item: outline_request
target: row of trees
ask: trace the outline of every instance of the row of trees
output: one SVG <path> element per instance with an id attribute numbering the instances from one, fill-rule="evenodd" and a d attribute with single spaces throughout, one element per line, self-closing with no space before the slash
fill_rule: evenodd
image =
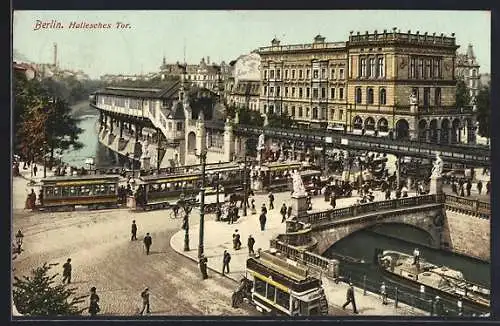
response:
<path id="1" fill-rule="evenodd" d="M 62 153 L 71 148 L 78 149 L 84 145 L 77 140 L 82 131 L 78 126 L 79 120 L 72 117 L 69 103 L 62 93 L 66 89 L 61 84 L 51 79 L 41 80 L 34 79 L 28 80 L 22 72 L 14 72 L 14 108 L 13 112 L 14 118 L 14 146 L 15 152 L 30 161 L 40 160 L 50 153 L 50 163 L 54 158 L 54 153 L 57 148 Z"/>

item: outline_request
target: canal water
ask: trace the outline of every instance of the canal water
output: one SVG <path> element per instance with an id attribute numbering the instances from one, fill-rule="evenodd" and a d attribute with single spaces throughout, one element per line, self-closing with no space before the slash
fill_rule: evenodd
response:
<path id="1" fill-rule="evenodd" d="M 401 224 L 378 225 L 376 231 L 368 229 L 359 231 L 341 240 L 328 249 L 324 256 L 337 259 L 340 255 L 354 258 L 364 263 L 356 263 L 340 262 L 340 275 L 350 277 L 354 284 L 362 287 L 364 282 L 371 291 L 378 292 L 381 282 L 385 281 L 388 287 L 398 287 L 407 294 L 405 302 L 412 297 L 421 297 L 420 289 L 416 287 L 410 287 L 401 284 L 394 279 L 389 278 L 378 270 L 373 260 L 375 248 L 400 251 L 412 255 L 414 249 L 418 246 L 422 258 L 434 264 L 444 266 L 461 271 L 466 279 L 489 288 L 491 283 L 491 264 L 449 252 L 434 249 L 415 244 L 415 242 L 422 243 L 429 243 L 429 236 L 426 232 Z M 448 309 L 452 311 L 457 309 L 457 303 L 444 300 Z M 424 297 L 429 300 L 437 294 L 427 290 Z M 463 305 L 472 312 L 485 312 Z M 421 308 L 427 310 L 428 306 L 422 299 Z M 409 239 L 406 242 L 400 239 Z"/>

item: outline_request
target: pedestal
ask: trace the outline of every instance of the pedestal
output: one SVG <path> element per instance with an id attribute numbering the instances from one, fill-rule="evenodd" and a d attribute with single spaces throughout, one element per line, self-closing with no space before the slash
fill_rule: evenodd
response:
<path id="1" fill-rule="evenodd" d="M 127 208 L 135 209 L 136 207 L 136 201 L 134 196 L 128 196 L 127 199 Z"/>
<path id="2" fill-rule="evenodd" d="M 307 202 L 307 195 L 305 194 L 292 194 L 291 199 L 292 197 L 292 215 L 299 219 L 303 216 L 307 215 L 307 210 L 308 206 L 306 200 Z"/>
<path id="3" fill-rule="evenodd" d="M 261 191 L 263 188 L 263 183 L 261 178 L 255 178 L 252 183 L 252 189 L 255 191 Z"/>
<path id="4" fill-rule="evenodd" d="M 430 189 L 429 193 L 432 194 L 442 194 L 443 192 L 443 186 L 442 177 L 431 176 L 430 183 Z"/>
<path id="5" fill-rule="evenodd" d="M 146 170 L 150 169 L 150 157 L 142 157 L 141 160 L 141 169 L 145 169 Z"/>

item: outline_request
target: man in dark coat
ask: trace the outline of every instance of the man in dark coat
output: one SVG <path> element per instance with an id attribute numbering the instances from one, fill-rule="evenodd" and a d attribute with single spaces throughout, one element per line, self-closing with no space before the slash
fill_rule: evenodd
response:
<path id="1" fill-rule="evenodd" d="M 149 255 L 151 244 L 152 246 L 152 239 L 149 233 L 147 233 L 143 240 L 146 250 L 146 254 Z"/>
<path id="2" fill-rule="evenodd" d="M 282 223 L 285 222 L 286 218 L 287 208 L 285 203 L 284 202 L 280 210 L 280 214 L 282 215 L 282 221 L 281 221 Z"/>
<path id="3" fill-rule="evenodd" d="M 263 203 L 261 208 L 261 212 L 265 214 L 267 214 L 267 209 L 265 205 L 265 203 Z"/>
<path id="4" fill-rule="evenodd" d="M 208 278 L 207 269 L 208 259 L 202 254 L 199 260 L 200 271 L 202 275 L 203 280 L 207 279 Z"/>
<path id="5" fill-rule="evenodd" d="M 72 271 L 71 260 L 72 259 L 68 258 L 66 263 L 63 266 L 63 276 L 62 283 L 65 283 L 67 279 L 67 283 L 70 284 L 71 282 L 71 275 Z"/>
<path id="6" fill-rule="evenodd" d="M 268 197 L 269 199 L 269 206 L 270 208 L 269 207 L 270 210 L 274 209 L 274 194 L 273 196 L 272 192 L 270 192 Z"/>
<path id="7" fill-rule="evenodd" d="M 95 316 L 98 312 L 100 312 L 99 302 L 100 300 L 99 296 L 96 293 L 96 287 L 92 287 L 90 290 L 91 293 L 90 298 L 89 308 L 88 310 L 91 315 L 91 316 Z"/>
<path id="8" fill-rule="evenodd" d="M 292 206 L 289 206 L 287 210 L 287 218 L 291 218 L 292 212 Z"/>
<path id="9" fill-rule="evenodd" d="M 336 207 L 336 198 L 334 193 L 332 193 L 330 199 L 330 204 L 334 210 Z"/>
<path id="10" fill-rule="evenodd" d="M 255 243 L 255 239 L 251 236 L 253 235 L 249 235 L 247 244 L 248 246 L 249 255 L 254 255 L 254 250 L 253 248 Z"/>
<path id="11" fill-rule="evenodd" d="M 228 274 L 229 273 L 230 273 L 229 265 L 231 258 L 231 256 L 227 250 L 224 250 L 223 258 L 223 262 L 222 275 L 225 275 L 226 269 Z"/>
<path id="12" fill-rule="evenodd" d="M 35 177 L 37 174 L 38 169 L 36 165 L 36 163 L 33 168 L 33 173 Z"/>
<path id="13" fill-rule="evenodd" d="M 489 180 L 486 184 L 486 195 L 489 195 L 491 190 L 491 184 Z"/>
<path id="14" fill-rule="evenodd" d="M 146 313 L 150 313 L 150 307 L 149 296 L 150 298 L 149 289 L 147 288 L 141 292 L 141 296 L 143 303 L 142 309 L 140 313 L 141 315 L 145 312 L 143 311 L 146 310 Z"/>
<path id="15" fill-rule="evenodd" d="M 352 303 L 353 309 L 353 313 L 358 314 L 358 313 L 355 301 L 354 293 L 354 289 L 352 283 L 350 283 L 347 291 L 346 296 L 347 301 L 343 304 L 342 308 L 345 310 L 345 308 L 348 304 Z"/>
<path id="16" fill-rule="evenodd" d="M 477 183 L 477 189 L 480 196 L 482 191 L 482 186 L 483 186 L 481 181 L 479 180 Z"/>
<path id="17" fill-rule="evenodd" d="M 261 231 L 264 231 L 265 229 L 265 225 L 267 220 L 266 215 L 264 212 L 262 212 L 259 218 L 261 229 Z"/>
<path id="18" fill-rule="evenodd" d="M 471 193 L 472 184 L 470 180 L 468 180 L 466 184 L 466 189 L 467 195 L 468 197 L 472 194 Z"/>
<path id="19" fill-rule="evenodd" d="M 136 222 L 134 219 L 131 226 L 131 241 L 137 240 L 137 236 L 136 238 L 137 232 L 137 227 Z"/>
<path id="20" fill-rule="evenodd" d="M 238 250 L 241 248 L 241 243 L 240 236 L 237 229 L 236 231 L 235 229 L 235 233 L 233 235 L 233 249 Z"/>

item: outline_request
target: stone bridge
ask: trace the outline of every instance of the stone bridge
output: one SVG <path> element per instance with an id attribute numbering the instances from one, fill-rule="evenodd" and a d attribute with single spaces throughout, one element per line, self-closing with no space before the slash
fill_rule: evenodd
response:
<path id="1" fill-rule="evenodd" d="M 487 224 L 489 224 L 490 214 L 490 208 L 488 203 L 442 194 L 427 195 L 403 198 L 376 202 L 308 214 L 300 214 L 296 220 L 287 222 L 287 233 L 279 235 L 277 239 L 281 243 L 291 246 L 299 250 L 310 251 L 321 255 L 336 242 L 358 231 L 384 224 L 405 224 L 424 231 L 429 235 L 430 243 L 423 244 L 433 248 L 454 251 L 452 240 L 452 233 L 456 230 L 447 218 L 447 212 L 454 211 Z M 478 244 L 484 246 L 489 248 L 489 244 Z M 490 257 L 476 257 L 485 260 Z M 475 257 L 479 255 L 468 254 Z M 468 220 L 462 223 L 470 223 Z"/>

